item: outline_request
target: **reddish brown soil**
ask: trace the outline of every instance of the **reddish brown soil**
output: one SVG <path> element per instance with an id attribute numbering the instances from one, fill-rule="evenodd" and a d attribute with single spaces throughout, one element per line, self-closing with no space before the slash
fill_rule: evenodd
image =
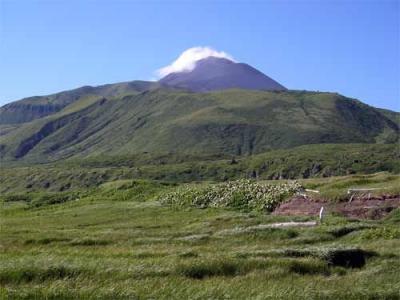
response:
<path id="1" fill-rule="evenodd" d="M 318 216 L 322 205 L 324 208 L 324 214 L 335 213 L 353 218 L 358 218 L 379 219 L 385 216 L 394 209 L 400 206 L 400 195 L 396 195 L 392 196 L 372 197 L 370 199 L 366 198 L 357 198 L 349 202 L 332 203 L 321 199 L 317 199 L 305 198 L 301 196 L 295 196 L 290 201 L 283 203 L 278 207 L 277 207 L 273 213 L 274 215 Z"/>

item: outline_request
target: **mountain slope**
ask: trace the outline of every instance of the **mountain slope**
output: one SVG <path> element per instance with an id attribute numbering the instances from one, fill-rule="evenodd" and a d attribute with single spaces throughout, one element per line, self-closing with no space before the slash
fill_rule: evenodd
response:
<path id="1" fill-rule="evenodd" d="M 204 59 L 197 61 L 194 69 L 189 72 L 180 72 L 172 73 L 166 76 L 159 81 L 163 85 L 181 88 L 196 92 L 201 92 L 230 89 L 234 88 L 258 90 L 286 90 L 286 88 L 256 69 L 244 63 L 236 63 L 224 58 L 209 57 Z"/>
<path id="2" fill-rule="evenodd" d="M 70 112 L 63 110 L 53 115 L 24 124 L 19 128 L 0 137 L 0 151 L 3 161 L 19 160 L 35 162 L 42 162 L 73 157 L 77 158 L 92 157 L 98 155 L 118 155 L 148 153 L 173 153 L 211 155 L 243 155 L 261 153 L 271 149 L 286 148 L 307 144 L 328 143 L 392 143 L 398 141 L 399 133 L 399 126 L 376 109 L 357 101 L 332 93 L 284 91 L 278 92 L 238 90 L 204 93 L 190 93 L 177 90 L 157 89 L 110 100 L 104 97 L 81 109 Z"/>
<path id="3" fill-rule="evenodd" d="M 60 111 L 65 107 L 73 103 L 86 98 L 91 98 L 112 97 L 138 93 L 150 89 L 154 86 L 158 86 L 158 84 L 154 82 L 138 81 L 130 81 L 132 82 L 127 82 L 97 86 L 98 87 L 86 86 L 50 95 L 44 96 L 38 96 L 26 98 L 8 104 L 0 108 L 0 124 L 18 124 L 27 122 L 53 114 Z"/>

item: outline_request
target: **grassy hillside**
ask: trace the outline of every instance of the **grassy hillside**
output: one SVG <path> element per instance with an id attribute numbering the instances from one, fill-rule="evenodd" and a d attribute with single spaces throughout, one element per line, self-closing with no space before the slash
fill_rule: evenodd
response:
<path id="1" fill-rule="evenodd" d="M 398 124 L 400 123 L 400 114 L 397 112 L 385 109 L 378 109 L 379 111 L 394 122 Z"/>
<path id="2" fill-rule="evenodd" d="M 8 299 L 188 299 L 398 299 L 400 259 L 399 209 L 380 221 L 350 220 L 327 214 L 323 224 L 312 227 L 269 228 L 272 223 L 290 221 L 315 221 L 316 217 L 287 217 L 223 208 L 196 209 L 192 208 L 175 209 L 157 202 L 156 198 L 177 188 L 173 185 L 149 181 L 118 180 L 101 185 L 97 189 L 69 195 L 45 193 L 33 199 L 10 197 L 1 200 L 1 218 L 2 262 L 0 266 L 0 298 Z M 372 181 L 379 185 L 388 178 L 379 174 L 373 176 L 320 179 L 318 183 L 321 190 L 336 190 L 358 180 L 358 186 L 370 186 Z M 314 178 L 309 184 L 316 185 Z"/>
<path id="3" fill-rule="evenodd" d="M 18 124 L 32 121 L 58 112 L 68 105 L 89 97 L 95 97 L 99 98 L 104 97 L 110 97 L 123 96 L 129 94 L 133 94 L 147 90 L 154 86 L 158 86 L 155 82 L 136 81 L 127 82 L 103 85 L 94 87 L 90 86 L 86 86 L 79 88 L 45 96 L 36 96 L 22 99 L 3 106 L 0 109 L 0 125 L 5 124 Z"/>
<path id="4" fill-rule="evenodd" d="M 108 181 L 127 179 L 151 179 L 171 182 L 222 181 L 243 178 L 272 179 L 317 178 L 342 175 L 373 173 L 383 171 L 388 171 L 394 173 L 400 173 L 399 145 L 383 145 L 375 144 L 369 145 L 359 144 L 327 145 L 308 145 L 286 150 L 277 150 L 257 155 L 246 157 L 227 158 L 207 157 L 185 157 L 173 155 L 155 156 L 148 155 L 113 157 L 105 156 L 90 159 L 65 161 L 54 164 L 17 166 L 13 165 L 3 165 L 0 175 L 0 193 L 8 193 L 50 191 L 54 192 L 92 188 Z"/>
<path id="5" fill-rule="evenodd" d="M 68 106 L 56 114 L 27 123 L 12 131 L 0 136 L 0 150 L 3 161 L 22 160 L 29 162 L 42 162 L 70 158 L 86 158 L 101 155 L 129 155 L 147 152 L 156 155 L 167 153 L 175 153 L 183 155 L 245 155 L 261 153 L 271 149 L 286 148 L 307 144 L 326 143 L 395 143 L 399 138 L 399 125 L 379 111 L 358 101 L 346 98 L 337 94 L 313 92 L 269 92 L 236 90 L 208 93 L 189 93 L 175 90 L 157 89 L 119 98 L 108 99 L 103 98 L 88 106 L 82 105 L 82 109 L 78 109 L 81 101 L 74 102 L 75 110 Z"/>

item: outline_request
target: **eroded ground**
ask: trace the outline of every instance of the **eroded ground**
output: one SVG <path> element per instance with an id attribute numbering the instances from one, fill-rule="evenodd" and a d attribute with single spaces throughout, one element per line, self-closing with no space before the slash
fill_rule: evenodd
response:
<path id="1" fill-rule="evenodd" d="M 275 215 L 302 216 L 313 216 L 318 217 L 321 207 L 324 207 L 324 213 L 333 213 L 350 218 L 373 219 L 381 219 L 400 206 L 400 195 L 387 195 L 379 197 L 356 197 L 350 201 L 335 202 L 323 199 L 319 199 L 315 197 L 309 197 L 297 196 L 284 203 L 277 207 L 273 213 Z"/>

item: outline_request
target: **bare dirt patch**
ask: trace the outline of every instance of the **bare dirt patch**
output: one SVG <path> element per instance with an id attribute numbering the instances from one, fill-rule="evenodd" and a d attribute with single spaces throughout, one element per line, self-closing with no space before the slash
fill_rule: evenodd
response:
<path id="1" fill-rule="evenodd" d="M 354 199 L 350 202 L 345 202 L 333 203 L 323 199 L 313 199 L 308 197 L 298 196 L 293 197 L 290 201 L 283 203 L 278 207 L 277 207 L 273 213 L 275 215 L 315 216 L 317 217 L 321 208 L 323 205 L 325 213 L 337 213 L 346 217 L 368 219 L 379 219 L 385 216 L 393 210 L 400 206 L 400 195 L 386 195 L 381 197 L 359 198 Z"/>

